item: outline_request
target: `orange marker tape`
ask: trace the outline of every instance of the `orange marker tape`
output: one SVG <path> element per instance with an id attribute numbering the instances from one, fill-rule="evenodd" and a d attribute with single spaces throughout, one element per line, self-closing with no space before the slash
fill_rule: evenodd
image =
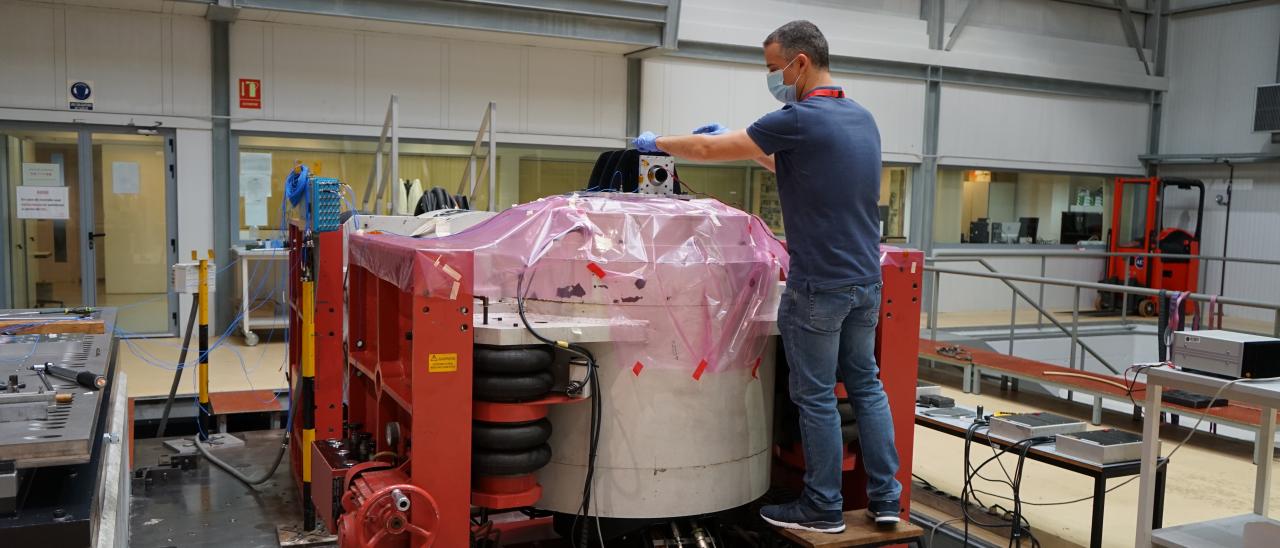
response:
<path id="1" fill-rule="evenodd" d="M 641 362 L 637 361 L 633 366 L 632 371 L 635 376 L 639 375 L 644 367 Z"/>
<path id="2" fill-rule="evenodd" d="M 599 278 L 603 279 L 605 276 L 605 272 L 600 266 L 595 263 L 589 263 L 587 266 L 588 269 Z"/>

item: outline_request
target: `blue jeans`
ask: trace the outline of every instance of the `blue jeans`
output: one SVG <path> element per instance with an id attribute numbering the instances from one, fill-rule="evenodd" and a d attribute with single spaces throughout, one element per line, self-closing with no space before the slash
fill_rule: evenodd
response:
<path id="1" fill-rule="evenodd" d="M 817 510 L 838 510 L 843 505 L 841 468 L 843 452 L 840 421 L 834 389 L 837 380 L 843 381 L 857 419 L 861 449 L 860 463 L 867 475 L 867 489 L 870 500 L 898 500 L 902 487 L 895 477 L 899 463 L 894 438 L 894 427 L 886 394 L 879 378 L 875 352 L 875 334 L 879 314 L 882 283 L 848 286 L 827 290 L 814 289 L 803 283 L 789 283 L 780 303 L 778 322 L 790 370 L 789 385 L 791 399 L 799 410 L 800 428 L 806 467 L 802 500 Z"/>

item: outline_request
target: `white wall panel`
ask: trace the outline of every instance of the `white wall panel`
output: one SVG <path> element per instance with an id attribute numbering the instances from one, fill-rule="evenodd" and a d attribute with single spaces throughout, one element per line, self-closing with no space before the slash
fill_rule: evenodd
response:
<path id="1" fill-rule="evenodd" d="M 939 288 L 939 312 L 979 312 L 1008 311 L 1012 301 L 1012 292 L 1002 281 L 972 276 L 943 274 Z M 1050 258 L 1046 265 L 1047 277 L 1093 282 L 1100 280 L 1103 276 L 1104 260 L 1100 258 Z M 1033 258 L 992 258 L 987 261 L 1000 273 L 1034 276 L 1040 276 L 1040 260 Z M 1074 289 L 1066 287 L 1045 286 L 1044 306 L 1051 311 L 1071 311 L 1074 296 Z M 945 264 L 947 268 L 978 272 L 989 272 L 978 263 L 952 262 Z M 1097 293 L 1085 289 L 1081 294 L 1080 306 L 1082 310 L 1091 310 Z M 1025 293 L 1034 299 L 1038 298 L 1039 286 L 1035 284 L 1014 283 Z M 1019 298 L 1018 309 L 1028 309 L 1033 308 Z"/>
<path id="2" fill-rule="evenodd" d="M 992 0 L 979 5 L 974 17 L 978 22 L 965 28 L 952 51 L 929 50 L 926 24 L 917 10 L 887 9 L 874 2 L 814 2 L 787 0 L 685 0 L 681 6 L 680 40 L 758 47 L 768 34 L 782 24 L 795 19 L 809 19 L 824 29 L 832 55 L 876 59 L 1159 89 L 1165 88 L 1164 78 L 1147 76 L 1135 51 L 1126 44 L 1117 12 L 1040 0 Z M 953 21 L 962 12 L 961 3 L 953 2 L 946 12 Z"/>
<path id="3" fill-rule="evenodd" d="M 278 119 L 332 122 L 352 121 L 358 119 L 355 82 L 359 81 L 357 62 L 357 34 L 330 30 L 318 32 L 303 27 L 277 26 L 271 34 L 271 86 L 264 85 L 264 89 L 275 102 L 274 114 Z"/>
<path id="4" fill-rule="evenodd" d="M 436 39 L 406 36 L 365 34 L 364 41 L 362 76 L 365 82 L 362 123 L 381 125 L 385 119 L 390 94 L 397 94 L 399 99 L 399 113 L 404 120 L 429 127 L 444 127 L 444 82 L 439 76 L 445 60 L 445 43 Z"/>
<path id="5" fill-rule="evenodd" d="M 942 91 L 939 143 L 940 164 L 947 165 L 1103 173 L 1140 173 L 1142 169 L 1138 157 L 1145 149 L 1149 108 L 1145 103 L 1130 102 L 945 84 Z"/>
<path id="6" fill-rule="evenodd" d="M 527 52 L 527 87 L 525 95 L 529 100 L 525 114 L 526 127 L 534 127 L 549 133 L 572 135 L 594 134 L 595 128 L 594 118 L 596 101 L 602 98 L 597 94 L 599 69 L 596 56 L 588 53 L 538 48 L 529 48 Z"/>
<path id="7" fill-rule="evenodd" d="M 66 57 L 67 79 L 94 80 L 95 109 L 111 112 L 127 112 L 151 114 L 163 114 L 164 97 L 163 84 L 166 74 L 162 56 L 162 33 L 165 27 L 164 15 L 139 12 L 84 9 L 67 9 L 66 14 Z M 62 98 L 66 100 L 66 83 L 63 82 Z"/>
<path id="8" fill-rule="evenodd" d="M 1280 32 L 1280 3 L 1256 3 L 1238 8 L 1206 11 L 1173 18 L 1169 26 L 1168 72 L 1171 86 L 1165 98 L 1161 145 L 1161 153 L 1242 153 L 1268 150 L 1280 152 L 1280 146 L 1270 145 L 1268 133 L 1252 133 L 1256 86 L 1276 82 L 1277 54 Z"/>
<path id="9" fill-rule="evenodd" d="M 0 108 L 37 109 L 9 118 L 58 121 L 68 112 L 68 78 L 94 81 L 95 112 L 74 111 L 82 120 L 99 119 L 110 114 L 205 117 L 209 114 L 210 66 L 208 23 L 202 17 L 87 7 L 0 1 Z"/>
<path id="10" fill-rule="evenodd" d="M 8 106 L 35 108 L 55 108 L 59 100 L 52 93 L 54 89 L 60 89 L 64 84 L 54 87 L 58 79 L 55 70 L 55 10 L 50 7 L 6 4 L 0 7 L 5 13 L 0 19 L 0 101 Z"/>
<path id="11" fill-rule="evenodd" d="M 621 55 L 512 44 L 486 43 L 447 38 L 326 29 L 261 22 L 240 22 L 232 27 L 231 70 L 233 99 L 238 78 L 261 78 L 264 92 L 263 109 L 239 109 L 233 100 L 233 129 L 261 129 L 262 121 L 298 123 L 298 131 L 352 134 L 351 126 L 382 126 L 390 94 L 400 96 L 400 127 L 404 129 L 458 130 L 471 140 L 490 101 L 498 102 L 497 130 L 504 133 L 589 138 L 622 138 L 626 114 L 626 61 Z"/>
<path id="12" fill-rule="evenodd" d="M 172 17 L 169 32 L 171 37 L 168 41 L 171 58 L 171 83 L 169 87 L 172 91 L 167 102 L 168 114 L 197 116 L 210 113 L 211 97 L 211 40 L 209 24 L 203 18 L 187 17 Z"/>
<path id="13" fill-rule="evenodd" d="M 686 133 L 704 123 L 718 122 L 736 129 L 745 128 L 763 115 L 782 106 L 767 91 L 764 66 L 666 58 L 644 59 L 642 74 L 641 128 L 663 134 Z M 871 111 L 881 130 L 883 153 L 888 157 L 899 155 L 897 161 L 917 161 L 923 128 L 924 84 L 918 81 L 862 76 L 840 75 L 835 80 L 850 96 Z"/>
<path id="14" fill-rule="evenodd" d="M 449 48 L 446 84 L 448 88 L 447 117 L 448 128 L 477 131 L 488 102 L 494 101 L 498 102 L 497 130 L 507 132 L 524 132 L 525 100 L 524 94 L 527 62 L 525 47 L 471 42 L 453 42 Z"/>

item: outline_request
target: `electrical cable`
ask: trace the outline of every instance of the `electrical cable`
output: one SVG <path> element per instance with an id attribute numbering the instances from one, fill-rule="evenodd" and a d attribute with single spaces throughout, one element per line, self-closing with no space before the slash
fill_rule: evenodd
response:
<path id="1" fill-rule="evenodd" d="M 251 487 L 264 483 L 273 477 L 279 466 L 288 447 L 295 406 L 291 395 L 289 410 L 287 414 L 286 426 L 282 436 L 280 447 L 271 465 L 259 477 L 249 477 L 234 467 L 211 454 L 204 443 L 195 440 L 194 444 L 200 453 L 212 464 L 223 470 L 236 479 Z M 197 428 L 202 430 L 199 419 L 197 422 Z"/>
<path id="2" fill-rule="evenodd" d="M 172 405 L 176 397 L 176 393 L 181 381 L 182 372 L 185 366 L 193 329 L 199 310 L 199 306 L 191 306 L 181 351 L 169 393 L 166 399 L 160 422 L 155 437 L 163 439 L 170 414 Z"/>
<path id="3" fill-rule="evenodd" d="M 1207 416 L 1210 408 L 1206 408 L 1199 416 L 1197 422 L 1190 427 L 1186 436 L 1164 457 L 1166 460 L 1172 458 L 1194 435 Z M 1035 502 L 1021 501 L 1021 504 L 1032 506 L 1055 506 L 1073 504 L 1093 499 L 1094 495 L 1090 495 L 1071 500 L 1048 502 Z M 1228 381 L 1216 391 L 1209 401 L 1217 400 L 1228 387 L 1238 383 L 1261 382 L 1274 381 L 1274 379 L 1248 379 L 1242 378 Z M 1141 476 L 1133 476 L 1120 483 L 1105 490 L 1104 494 L 1109 493 L 1126 485 L 1139 478 Z M 997 498 L 1013 501 L 1015 499 L 976 489 L 976 492 Z M 1142 369 L 1148 369 L 1166 364 L 1141 364 L 1125 370 Z"/>
<path id="4" fill-rule="evenodd" d="M 587 348 L 565 341 L 555 341 L 544 336 L 532 327 L 526 316 L 526 294 L 536 271 L 531 264 L 526 270 L 520 273 L 517 280 L 517 311 L 522 323 L 531 336 L 546 344 L 569 351 L 582 357 L 587 360 L 587 371 L 583 381 L 571 381 L 567 391 L 571 394 L 588 387 L 591 392 L 591 413 L 589 431 L 589 453 L 581 503 L 570 530 L 571 543 L 575 548 L 588 546 L 589 527 L 584 526 L 576 539 L 572 537 L 580 521 L 590 519 L 591 497 L 599 442 L 603 408 L 597 373 L 598 366 L 593 354 Z M 597 515 L 596 523 L 597 535 L 602 540 L 603 535 Z M 528 281 L 524 278 L 528 272 Z"/>

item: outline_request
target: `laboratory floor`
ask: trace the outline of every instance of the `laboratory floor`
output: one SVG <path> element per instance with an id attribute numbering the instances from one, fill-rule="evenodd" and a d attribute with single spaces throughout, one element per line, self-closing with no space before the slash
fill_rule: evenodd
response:
<path id="1" fill-rule="evenodd" d="M 262 333 L 262 342 L 256 346 L 245 346 L 239 335 L 231 335 L 210 353 L 209 362 L 210 390 L 214 392 L 227 392 L 253 390 L 285 390 L 287 386 L 285 379 L 285 343 L 279 342 L 282 332 Z M 179 358 L 182 339 L 178 338 L 121 339 L 118 354 L 118 364 L 129 376 L 129 398 L 166 397 L 171 386 L 175 365 Z M 196 392 L 194 369 L 188 369 L 184 374 L 178 391 L 179 395 L 190 395 Z M 197 353 L 194 337 L 188 356 L 189 366 L 194 364 Z"/>
<path id="2" fill-rule="evenodd" d="M 276 525 L 296 524 L 301 514 L 287 459 L 282 462 L 270 480 L 254 489 L 250 489 L 223 471 L 213 468 L 203 461 L 194 469 L 186 471 L 157 467 L 161 455 L 171 453 L 159 438 L 136 441 L 133 463 L 135 474 L 130 505 L 130 546 L 137 548 L 215 547 L 274 548 L 279 546 Z M 280 446 L 281 430 L 236 433 L 247 442 L 243 448 L 221 450 L 217 455 L 249 475 L 258 475 L 273 459 Z M 150 468 L 149 481 L 136 477 L 138 469 Z"/>
<path id="3" fill-rule="evenodd" d="M 1168 469 L 1164 524 L 1170 526 L 1251 512 L 1255 471 L 1251 458 L 1252 444 L 1199 432 L 1172 459 Z M 952 367 L 921 368 L 921 379 L 943 385 L 943 393 L 965 408 L 982 404 L 987 411 L 1029 412 L 1041 410 L 1088 420 L 1090 407 L 1023 392 L 1001 392 L 997 381 L 984 383 L 982 395 L 964 394 L 959 388 L 959 376 Z M 913 473 L 949 494 L 959 495 L 963 481 L 962 470 L 963 439 L 924 428 L 916 428 Z M 1024 507 L 1024 512 L 1043 547 L 1088 545 L 1091 508 L 1089 500 L 1072 504 Z M 1032 503 L 1067 501 L 1091 495 L 1092 479 L 1038 462 L 1029 462 L 1024 470 L 1023 499 Z M 1113 490 L 1106 498 L 1104 546 L 1133 546 L 1137 511 L 1138 480 Z M 1133 421 L 1129 414 L 1105 411 L 1103 427 L 1114 427 L 1140 433 L 1141 424 Z M 1162 454 L 1166 454 L 1186 436 L 1187 429 L 1165 427 L 1162 431 Z M 974 488 L 1007 496 L 1010 489 L 977 478 Z M 1280 475 L 1272 479 L 1272 506 L 1280 505 Z M 983 475 L 1004 478 L 999 468 L 987 468 Z M 1016 456 L 1002 458 L 1010 472 L 1016 464 Z M 988 458 L 991 450 L 975 445 L 974 452 Z M 1107 483 L 1110 489 L 1129 479 L 1120 477 Z M 1009 502 L 985 496 L 987 503 L 998 502 L 1010 508 Z M 1195 417 L 1182 417 L 1182 425 L 1194 423 Z"/>

